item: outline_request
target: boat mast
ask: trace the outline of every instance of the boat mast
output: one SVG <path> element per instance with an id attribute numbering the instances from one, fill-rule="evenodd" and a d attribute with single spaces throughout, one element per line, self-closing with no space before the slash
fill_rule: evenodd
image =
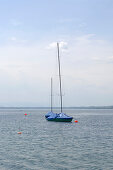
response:
<path id="1" fill-rule="evenodd" d="M 51 78 L 51 113 L 52 111 L 52 104 L 53 106 L 52 99 L 52 95 L 53 97 L 52 90 L 52 76 Z"/>
<path id="2" fill-rule="evenodd" d="M 61 76 L 61 67 L 60 62 L 59 49 L 59 43 L 57 43 L 58 57 L 58 61 L 59 75 L 59 81 L 60 91 L 60 95 L 61 109 L 61 114 L 62 112 L 62 89 Z"/>

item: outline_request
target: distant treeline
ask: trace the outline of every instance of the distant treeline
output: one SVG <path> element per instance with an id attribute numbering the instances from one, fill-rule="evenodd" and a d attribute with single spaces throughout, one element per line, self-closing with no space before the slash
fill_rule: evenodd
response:
<path id="1" fill-rule="evenodd" d="M 113 109 L 113 106 L 80 106 L 78 107 L 63 107 L 63 109 Z M 34 107 L 30 106 L 32 107 L 0 107 L 0 109 L 50 109 L 50 107 Z M 61 109 L 58 107 L 53 107 L 53 109 Z"/>
<path id="2" fill-rule="evenodd" d="M 74 109 L 113 109 L 113 106 L 86 106 L 88 107 L 83 106 L 81 107 L 69 107 L 67 108 Z"/>

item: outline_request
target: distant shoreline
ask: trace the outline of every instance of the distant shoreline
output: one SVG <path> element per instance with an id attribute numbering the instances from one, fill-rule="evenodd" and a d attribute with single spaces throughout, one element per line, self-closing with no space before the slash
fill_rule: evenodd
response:
<path id="1" fill-rule="evenodd" d="M 86 106 L 83 106 L 79 107 L 63 107 L 63 109 L 113 109 L 113 106 L 88 106 L 84 107 Z M 0 107 L 0 109 L 50 109 L 50 107 L 31 107 L 33 106 L 29 107 L 25 106 L 26 107 Z M 58 107 L 53 107 L 53 109 L 61 109 Z"/>

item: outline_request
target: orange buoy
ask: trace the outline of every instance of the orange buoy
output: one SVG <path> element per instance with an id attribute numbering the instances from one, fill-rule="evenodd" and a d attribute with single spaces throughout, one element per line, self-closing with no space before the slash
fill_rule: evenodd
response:
<path id="1" fill-rule="evenodd" d="M 18 132 L 18 134 L 22 134 L 22 132 Z"/>
<path id="2" fill-rule="evenodd" d="M 78 120 L 73 121 L 76 123 L 78 123 Z"/>

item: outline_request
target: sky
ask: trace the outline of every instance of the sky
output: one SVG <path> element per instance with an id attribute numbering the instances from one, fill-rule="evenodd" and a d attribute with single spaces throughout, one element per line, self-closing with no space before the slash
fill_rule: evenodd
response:
<path id="1" fill-rule="evenodd" d="M 100 106 L 113 105 L 113 30 L 113 0 L 21 0 L 17 1 L 13 0 L 0 0 L 0 106 L 19 106 L 17 107 L 26 106 L 36 106 L 41 107 L 46 106 L 50 106 L 50 79 L 53 78 L 53 106 L 59 106 L 59 89 L 58 72 L 57 49 L 56 43 L 59 42 L 60 48 L 61 67 L 62 79 L 63 102 L 63 106 Z"/>

